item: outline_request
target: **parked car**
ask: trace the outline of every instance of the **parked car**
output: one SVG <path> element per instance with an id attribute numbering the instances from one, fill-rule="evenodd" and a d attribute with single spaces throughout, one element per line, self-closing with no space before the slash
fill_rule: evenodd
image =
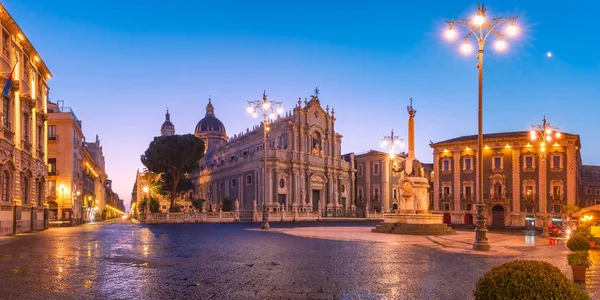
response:
<path id="1" fill-rule="evenodd" d="M 563 235 L 564 232 L 563 229 L 553 224 L 549 224 L 548 227 L 548 232 L 550 236 L 558 237 Z"/>

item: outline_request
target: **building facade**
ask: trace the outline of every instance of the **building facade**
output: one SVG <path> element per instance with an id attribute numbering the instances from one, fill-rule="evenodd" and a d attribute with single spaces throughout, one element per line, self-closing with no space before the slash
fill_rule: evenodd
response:
<path id="1" fill-rule="evenodd" d="M 113 193 L 105 169 L 105 161 L 98 134 L 94 142 L 86 142 L 82 127 L 82 121 L 78 119 L 74 111 L 69 107 L 64 107 L 64 101 L 53 103 L 49 101 L 47 105 L 48 109 L 48 193 L 49 217 L 51 224 L 56 225 L 66 224 L 75 225 L 115 217 L 116 209 L 123 208 L 119 202 L 118 195 Z M 124 212 L 124 208 L 119 210 Z"/>
<path id="2" fill-rule="evenodd" d="M 8 85 L 9 89 L 2 93 L 2 133 L 0 137 L 0 187 L 1 191 L 0 208 L 0 235 L 4 235 L 42 230 L 46 227 L 45 216 L 47 169 L 46 164 L 47 155 L 46 124 L 46 105 L 49 89 L 46 81 L 53 77 L 41 57 L 5 8 L 0 4 L 1 43 L 0 60 L 1 81 L 4 87 L 9 79 L 13 83 Z"/>
<path id="3" fill-rule="evenodd" d="M 600 205 L 600 166 L 582 165 L 580 171 L 580 184 L 578 204 L 581 207 L 585 207 L 589 206 Z"/>
<path id="4" fill-rule="evenodd" d="M 264 198 L 269 211 L 290 211 L 317 212 L 325 216 L 348 215 L 354 204 L 354 181 L 353 154 L 342 156 L 341 151 L 342 136 L 335 131 L 335 112 L 327 106 L 323 109 L 316 90 L 310 101 L 299 99 L 293 110 L 267 124 L 261 124 L 238 134 L 228 137 L 222 122 L 216 118 L 210 98 L 206 110 L 206 116 L 196 125 L 195 134 L 205 142 L 206 152 L 200 163 L 200 170 L 191 176 L 197 197 L 207 201 L 209 211 L 218 211 L 225 201 L 230 201 L 243 211 L 261 210 Z M 267 144 L 263 144 L 263 134 L 264 126 L 268 126 Z M 265 150 L 267 178 L 263 176 Z M 267 189 L 263 196 L 263 184 L 266 180 Z"/>
<path id="5" fill-rule="evenodd" d="M 397 155 L 394 159 L 390 160 L 388 153 L 374 150 L 371 150 L 366 153 L 355 155 L 356 173 L 356 200 L 357 214 L 362 217 L 366 211 L 373 212 L 390 212 L 398 210 L 400 195 L 400 189 L 398 183 L 402 176 L 402 172 L 394 172 L 394 165 L 398 165 L 402 161 L 406 160 L 406 154 Z"/>
<path id="6" fill-rule="evenodd" d="M 83 222 L 84 215 L 83 210 L 82 192 L 84 187 L 83 168 L 84 149 L 83 140 L 82 122 L 77 117 L 71 108 L 63 106 L 63 101 L 57 103 L 48 102 L 48 169 L 49 181 L 48 188 L 49 218 L 53 224 L 57 222 L 66 222 L 70 224 L 79 224 Z"/>
<path id="7" fill-rule="evenodd" d="M 565 216 L 564 204 L 577 204 L 578 190 L 578 177 L 581 164 L 579 135 L 563 133 L 559 140 L 542 153 L 539 148 L 530 144 L 529 131 L 484 134 L 483 165 L 484 179 L 483 183 L 488 225 L 499 227 L 542 227 L 545 209 L 549 220 L 560 223 Z M 476 213 L 475 204 L 478 200 L 478 175 L 481 170 L 477 170 L 477 135 L 460 137 L 432 144 L 434 155 L 433 181 L 434 191 L 434 209 L 436 213 L 443 213 L 445 223 L 462 224 L 472 224 Z"/>

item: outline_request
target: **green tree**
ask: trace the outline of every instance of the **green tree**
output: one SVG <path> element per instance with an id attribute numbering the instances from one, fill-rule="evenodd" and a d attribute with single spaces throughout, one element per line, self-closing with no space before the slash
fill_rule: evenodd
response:
<path id="1" fill-rule="evenodd" d="M 564 205 L 563 208 L 568 215 L 569 221 L 569 228 L 571 225 L 571 223 L 573 219 L 573 214 L 579 212 L 581 208 L 576 205 L 572 204 L 566 204 L 568 205 Z"/>
<path id="2" fill-rule="evenodd" d="M 173 183 L 170 187 L 169 197 L 170 199 L 170 209 L 175 206 L 175 199 L 178 194 L 178 189 L 180 180 L 184 179 L 186 174 L 194 171 L 198 169 L 198 162 L 203 156 L 205 147 L 203 141 L 190 133 L 185 135 L 161 136 L 154 139 L 141 157 L 141 161 L 148 170 L 154 173 L 163 173 Z"/>

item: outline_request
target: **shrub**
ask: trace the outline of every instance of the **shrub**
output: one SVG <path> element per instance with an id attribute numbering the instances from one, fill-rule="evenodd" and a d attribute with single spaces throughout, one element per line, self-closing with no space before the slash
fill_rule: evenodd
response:
<path id="1" fill-rule="evenodd" d="M 590 248 L 590 244 L 587 238 L 581 235 L 574 235 L 569 238 L 569 239 L 567 243 L 567 247 L 572 251 L 588 251 Z"/>
<path id="2" fill-rule="evenodd" d="M 196 209 L 201 210 L 202 208 L 203 203 L 207 201 L 204 199 L 192 199 L 192 204 Z"/>
<path id="3" fill-rule="evenodd" d="M 175 206 L 170 206 L 169 211 L 170 212 L 176 213 L 181 212 L 181 208 L 177 205 L 173 205 Z"/>
<path id="4" fill-rule="evenodd" d="M 574 266 L 583 266 L 590 267 L 592 263 L 589 257 L 589 255 L 588 251 L 575 251 L 567 255 L 568 263 L 569 265 Z"/>
<path id="5" fill-rule="evenodd" d="M 527 260 L 516 260 L 493 268 L 485 274 L 478 280 L 474 293 L 476 299 L 494 300 L 495 299 L 567 299 L 571 300 L 586 299 L 590 299 L 586 292 L 582 290 L 578 285 L 574 283 L 556 267 L 546 262 Z"/>

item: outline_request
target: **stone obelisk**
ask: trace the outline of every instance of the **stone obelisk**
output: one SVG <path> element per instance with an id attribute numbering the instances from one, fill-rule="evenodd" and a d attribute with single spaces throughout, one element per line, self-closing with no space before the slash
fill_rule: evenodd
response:
<path id="1" fill-rule="evenodd" d="M 424 178 L 421 169 L 421 164 L 416 158 L 414 146 L 414 117 L 417 111 L 412 107 L 412 97 L 406 111 L 409 113 L 408 128 L 408 154 L 404 166 L 405 175 L 399 180 L 398 185 L 400 188 L 399 208 L 396 214 L 384 214 L 384 221 L 371 231 L 375 232 L 384 233 L 419 235 L 444 235 L 455 234 L 454 230 L 443 223 L 442 215 L 429 213 L 429 200 L 428 191 L 429 187 L 428 180 Z"/>

